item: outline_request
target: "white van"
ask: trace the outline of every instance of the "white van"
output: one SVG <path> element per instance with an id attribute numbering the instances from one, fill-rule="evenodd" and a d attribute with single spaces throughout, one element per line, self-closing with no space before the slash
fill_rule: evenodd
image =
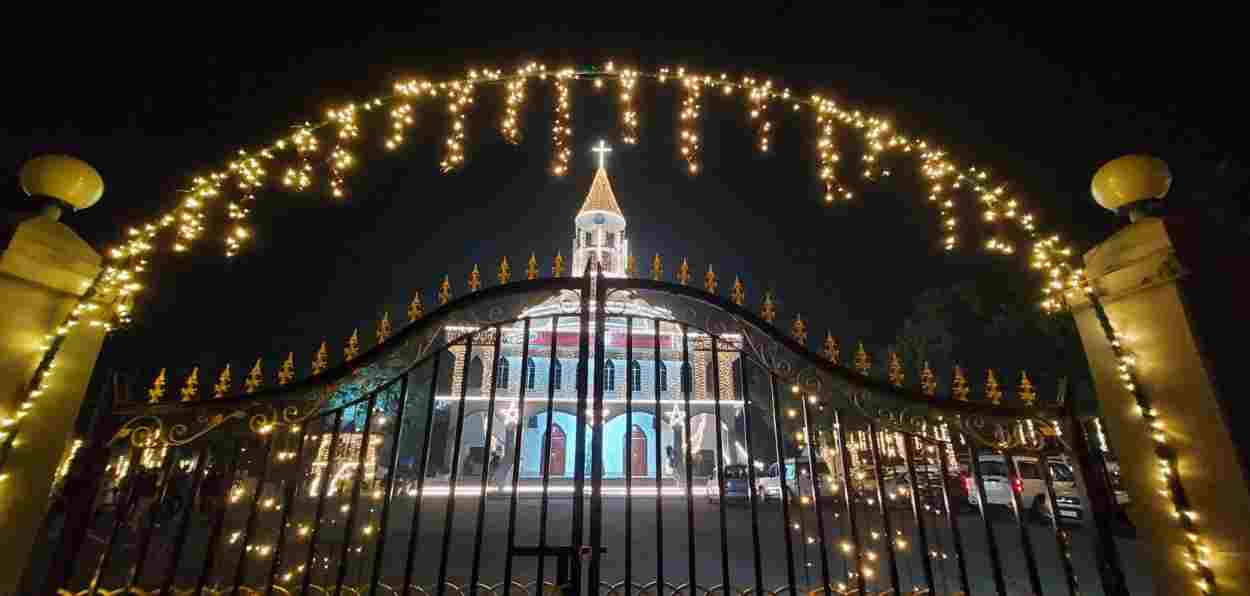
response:
<path id="1" fill-rule="evenodd" d="M 1038 458 L 1031 456 L 1016 456 L 1012 458 L 1015 465 L 1015 486 L 1010 482 L 1005 457 L 995 454 L 980 454 L 979 465 L 987 497 L 986 504 L 1012 507 L 1012 490 L 1019 494 L 1022 506 L 1036 519 L 1049 519 L 1052 515 L 1052 510 L 1048 502 L 1046 488 L 1041 475 Z M 1052 458 L 1047 462 L 1055 491 L 1060 519 L 1079 522 L 1084 519 L 1084 509 L 1076 485 L 1072 468 L 1061 460 Z M 968 497 L 971 505 L 979 506 L 980 498 L 977 482 L 971 481 L 968 488 Z"/>

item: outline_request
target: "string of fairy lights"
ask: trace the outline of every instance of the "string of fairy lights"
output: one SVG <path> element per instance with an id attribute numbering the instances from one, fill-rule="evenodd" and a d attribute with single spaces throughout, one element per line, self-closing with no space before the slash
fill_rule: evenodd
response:
<path id="1" fill-rule="evenodd" d="M 627 145 L 639 140 L 639 81 L 680 86 L 680 107 L 677 133 L 680 158 L 691 175 L 700 174 L 704 90 L 719 90 L 724 97 L 742 96 L 761 152 L 772 153 L 775 114 L 814 112 L 819 160 L 816 174 L 826 203 L 850 200 L 855 196 L 835 175 L 841 160 L 834 138 L 839 129 L 858 135 L 863 143 L 860 168 L 867 182 L 889 177 L 887 155 L 916 155 L 921 173 L 930 186 L 928 199 L 939 208 L 943 247 L 949 251 L 959 243 L 953 202 L 960 193 L 976 196 L 983 221 L 998 231 L 984 244 L 989 253 L 1011 255 L 1016 245 L 1000 230 L 1007 221 L 1032 245 L 1032 266 L 1046 273 L 1041 308 L 1053 312 L 1062 308 L 1061 291 L 1077 286 L 1082 274 L 1067 263 L 1072 252 L 1057 235 L 1041 236 L 1034 215 L 982 166 L 958 164 L 935 144 L 899 133 L 886 119 L 855 109 L 845 108 L 830 97 L 816 93 L 804 95 L 769 79 L 700 73 L 684 68 L 663 67 L 653 71 L 617 67 L 612 61 L 599 68 L 553 68 L 534 62 L 508 73 L 495 69 L 473 69 L 461 78 L 442 81 L 415 78 L 397 82 L 383 95 L 328 110 L 324 121 L 301 124 L 265 146 L 237 149 L 234 158 L 220 167 L 193 177 L 177 202 L 148 221 L 125 228 L 121 244 L 109 250 L 106 267 L 45 348 L 35 376 L 12 414 L 0 413 L 0 474 L 20 432 L 21 420 L 33 409 L 33 400 L 47 388 L 46 380 L 65 333 L 83 321 L 107 331 L 131 320 L 134 294 L 143 288 L 138 280 L 150 267 L 150 257 L 157 252 L 185 252 L 207 233 L 209 215 L 219 210 L 227 224 L 220 229 L 226 257 L 234 257 L 244 250 L 254 233 L 249 221 L 260 193 L 274 186 L 297 192 L 313 189 L 321 177 L 331 196 L 339 200 L 347 195 L 346 174 L 360 166 L 354 147 L 364 138 L 362 120 L 375 112 L 389 116 L 390 125 L 379 144 L 390 151 L 402 146 L 418 105 L 444 100 L 449 119 L 439 168 L 445 173 L 463 169 L 468 141 L 468 116 L 480 86 L 495 85 L 504 91 L 504 111 L 499 128 L 506 141 L 520 141 L 520 114 L 528 97 L 526 85 L 550 80 L 554 90 L 551 131 L 553 154 L 550 172 L 558 177 L 567 173 L 574 128 L 570 114 L 575 81 L 588 81 L 598 90 L 617 83 L 621 137 Z"/>

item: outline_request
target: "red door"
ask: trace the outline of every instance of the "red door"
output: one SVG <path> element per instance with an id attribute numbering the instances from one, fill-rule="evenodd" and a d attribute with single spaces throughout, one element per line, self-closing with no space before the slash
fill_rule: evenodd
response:
<path id="1" fill-rule="evenodd" d="M 647 473 L 647 441 L 646 436 L 639 426 L 635 425 L 632 429 L 630 440 L 630 454 L 631 460 L 630 464 L 631 474 L 634 476 L 645 476 Z"/>
<path id="2" fill-rule="evenodd" d="M 564 431 L 558 425 L 552 425 L 551 430 L 550 447 L 547 473 L 549 477 L 561 477 L 565 475 L 565 461 L 566 453 L 565 448 L 566 439 Z"/>

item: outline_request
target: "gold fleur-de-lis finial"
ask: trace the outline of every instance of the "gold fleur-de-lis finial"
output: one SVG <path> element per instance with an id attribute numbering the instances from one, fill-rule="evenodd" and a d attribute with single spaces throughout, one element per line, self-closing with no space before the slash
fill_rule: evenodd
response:
<path id="1" fill-rule="evenodd" d="M 295 366 L 293 360 L 293 352 L 290 352 L 277 374 L 277 379 L 280 386 L 285 386 L 294 380 L 295 372 Z"/>
<path id="2" fill-rule="evenodd" d="M 1037 399 L 1035 389 L 1031 381 L 1029 380 L 1025 371 L 1021 371 L 1021 378 L 1018 387 L 1018 397 L 1028 406 L 1033 406 Z"/>
<path id="3" fill-rule="evenodd" d="M 392 326 L 389 320 L 389 313 L 384 311 L 376 332 L 377 338 L 377 343 L 383 343 L 389 338 L 392 333 Z"/>
<path id="4" fill-rule="evenodd" d="M 951 390 L 954 399 L 961 401 L 968 401 L 968 396 L 970 392 L 969 384 L 961 367 L 957 363 L 954 368 L 954 372 Z"/>
<path id="5" fill-rule="evenodd" d="M 421 300 L 419 291 L 417 291 L 407 309 L 407 313 L 410 323 L 414 322 L 423 316 L 424 316 L 424 308 Z"/>
<path id="6" fill-rule="evenodd" d="M 637 268 L 636 255 L 630 254 L 627 261 L 626 273 L 626 277 L 631 278 L 637 278 Z"/>
<path id="7" fill-rule="evenodd" d="M 651 269 L 651 273 L 653 281 L 661 281 L 662 279 L 663 269 L 660 255 L 656 253 L 652 260 Z"/>
<path id="8" fill-rule="evenodd" d="M 826 337 L 823 343 L 823 356 L 831 363 L 837 365 L 839 362 L 839 357 L 840 351 L 836 340 L 832 335 L 831 331 L 827 331 Z"/>
<path id="9" fill-rule="evenodd" d="M 180 391 L 181 397 L 181 401 L 186 402 L 195 400 L 198 395 L 198 367 L 194 367 L 185 382 L 183 387 Z"/>
<path id="10" fill-rule="evenodd" d="M 510 283 L 511 277 L 511 270 L 506 256 L 503 257 L 499 267 L 498 278 L 500 285 Z"/>
<path id="11" fill-rule="evenodd" d="M 864 347 L 862 341 L 858 342 L 853 364 L 857 372 L 862 375 L 867 376 L 871 369 L 871 360 Z"/>
<path id="12" fill-rule="evenodd" d="M 565 269 L 565 261 L 561 252 L 558 252 L 554 259 L 552 272 L 554 277 L 562 277 Z"/>
<path id="13" fill-rule="evenodd" d="M 353 333 L 350 337 L 344 349 L 344 358 L 346 361 L 350 361 L 356 358 L 359 352 L 358 330 L 353 330 Z"/>
<path id="14" fill-rule="evenodd" d="M 678 282 L 682 285 L 687 285 L 689 278 L 689 268 L 687 259 L 683 258 L 682 262 L 679 268 L 677 278 Z"/>
<path id="15" fill-rule="evenodd" d="M 532 253 L 527 265 L 526 275 L 528 280 L 533 280 L 538 278 L 538 269 L 536 257 L 534 253 Z"/>
<path id="16" fill-rule="evenodd" d="M 231 379 L 230 366 L 228 363 L 225 368 L 221 373 L 217 382 L 214 387 L 214 393 L 213 398 L 215 399 L 224 397 L 226 393 L 230 391 L 231 385 Z"/>
<path id="17" fill-rule="evenodd" d="M 768 290 L 765 294 L 760 313 L 761 318 L 767 322 L 772 323 L 776 317 L 776 309 L 773 300 L 772 290 Z"/>
<path id="18" fill-rule="evenodd" d="M 985 385 L 985 393 L 987 398 L 992 404 L 997 405 L 1001 402 L 1002 395 L 1002 391 L 992 369 L 987 369 L 987 377 Z"/>
<path id="19" fill-rule="evenodd" d="M 475 264 L 473 269 L 470 274 L 468 280 L 468 287 L 470 292 L 475 292 L 479 290 L 481 285 L 481 278 L 478 265 Z"/>
<path id="20" fill-rule="evenodd" d="M 936 396 L 937 385 L 936 378 L 930 367 L 928 360 L 924 361 L 923 368 L 920 374 L 921 393 L 930 397 Z"/>
<path id="21" fill-rule="evenodd" d="M 712 265 L 709 264 L 707 273 L 705 275 L 705 291 L 709 293 L 715 294 L 717 290 L 717 280 Z"/>
<path id="22" fill-rule="evenodd" d="M 736 275 L 731 293 L 731 301 L 738 306 L 743 306 L 745 302 L 745 289 L 743 284 L 739 278 Z"/>
<path id="23" fill-rule="evenodd" d="M 796 314 L 795 318 L 792 324 L 792 338 L 801 344 L 806 345 L 807 337 L 808 336 L 805 322 L 801 319 L 801 314 Z"/>
<path id="24" fill-rule="evenodd" d="M 438 299 L 440 305 L 445 305 L 450 301 L 451 295 L 451 288 L 448 275 L 446 275 L 439 288 Z"/>
<path id="25" fill-rule="evenodd" d="M 312 364 L 312 375 L 316 375 L 325 371 L 328 367 L 328 353 L 326 341 L 323 341 L 315 355 Z"/>
<path id="26" fill-rule="evenodd" d="M 164 396 L 166 387 L 166 369 L 162 368 L 155 379 L 152 386 L 148 391 L 149 400 L 148 403 L 156 403 Z"/>
<path id="27" fill-rule="evenodd" d="M 900 359 L 896 352 L 889 350 L 888 373 L 888 380 L 893 387 L 900 388 L 903 386 L 905 378 L 903 367 Z"/>
<path id="28" fill-rule="evenodd" d="M 261 368 L 261 359 L 258 358 L 245 380 L 244 388 L 245 394 L 251 394 L 259 389 L 263 381 L 263 374 Z"/>

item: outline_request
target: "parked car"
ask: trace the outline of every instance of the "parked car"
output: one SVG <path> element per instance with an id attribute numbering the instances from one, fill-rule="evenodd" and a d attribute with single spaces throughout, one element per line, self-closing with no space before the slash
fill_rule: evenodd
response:
<path id="1" fill-rule="evenodd" d="M 996 454 L 981 454 L 979 458 L 979 467 L 986 494 L 986 504 L 1009 507 L 1013 505 L 1012 490 L 1019 495 L 1021 504 L 1034 519 L 1050 519 L 1053 515 L 1040 469 L 1038 458 L 1030 456 L 1016 456 L 1011 458 L 1014 464 L 1014 479 L 1010 478 L 1006 458 Z M 1056 496 L 1059 519 L 1080 522 L 1085 516 L 1083 504 L 1076 486 L 1074 472 L 1070 466 L 1058 459 L 1047 460 Z M 968 488 L 969 503 L 977 507 L 981 500 L 976 481 L 969 477 Z"/>
<path id="2" fill-rule="evenodd" d="M 737 500 L 744 501 L 750 499 L 749 472 L 746 465 L 735 464 L 724 467 L 724 485 L 725 491 L 722 497 L 727 501 L 733 501 Z M 707 481 L 706 491 L 709 502 L 721 500 L 719 480 L 720 468 L 714 468 Z"/>
<path id="3" fill-rule="evenodd" d="M 783 485 L 779 472 L 779 466 L 775 463 L 770 466 L 765 474 L 757 476 L 757 492 L 764 500 L 784 497 L 791 498 L 809 498 L 813 493 L 813 481 L 820 497 L 824 499 L 831 498 L 838 493 L 837 479 L 830 471 L 826 463 L 818 460 L 815 477 L 812 475 L 807 458 L 787 458 L 785 461 L 786 477 Z"/>

